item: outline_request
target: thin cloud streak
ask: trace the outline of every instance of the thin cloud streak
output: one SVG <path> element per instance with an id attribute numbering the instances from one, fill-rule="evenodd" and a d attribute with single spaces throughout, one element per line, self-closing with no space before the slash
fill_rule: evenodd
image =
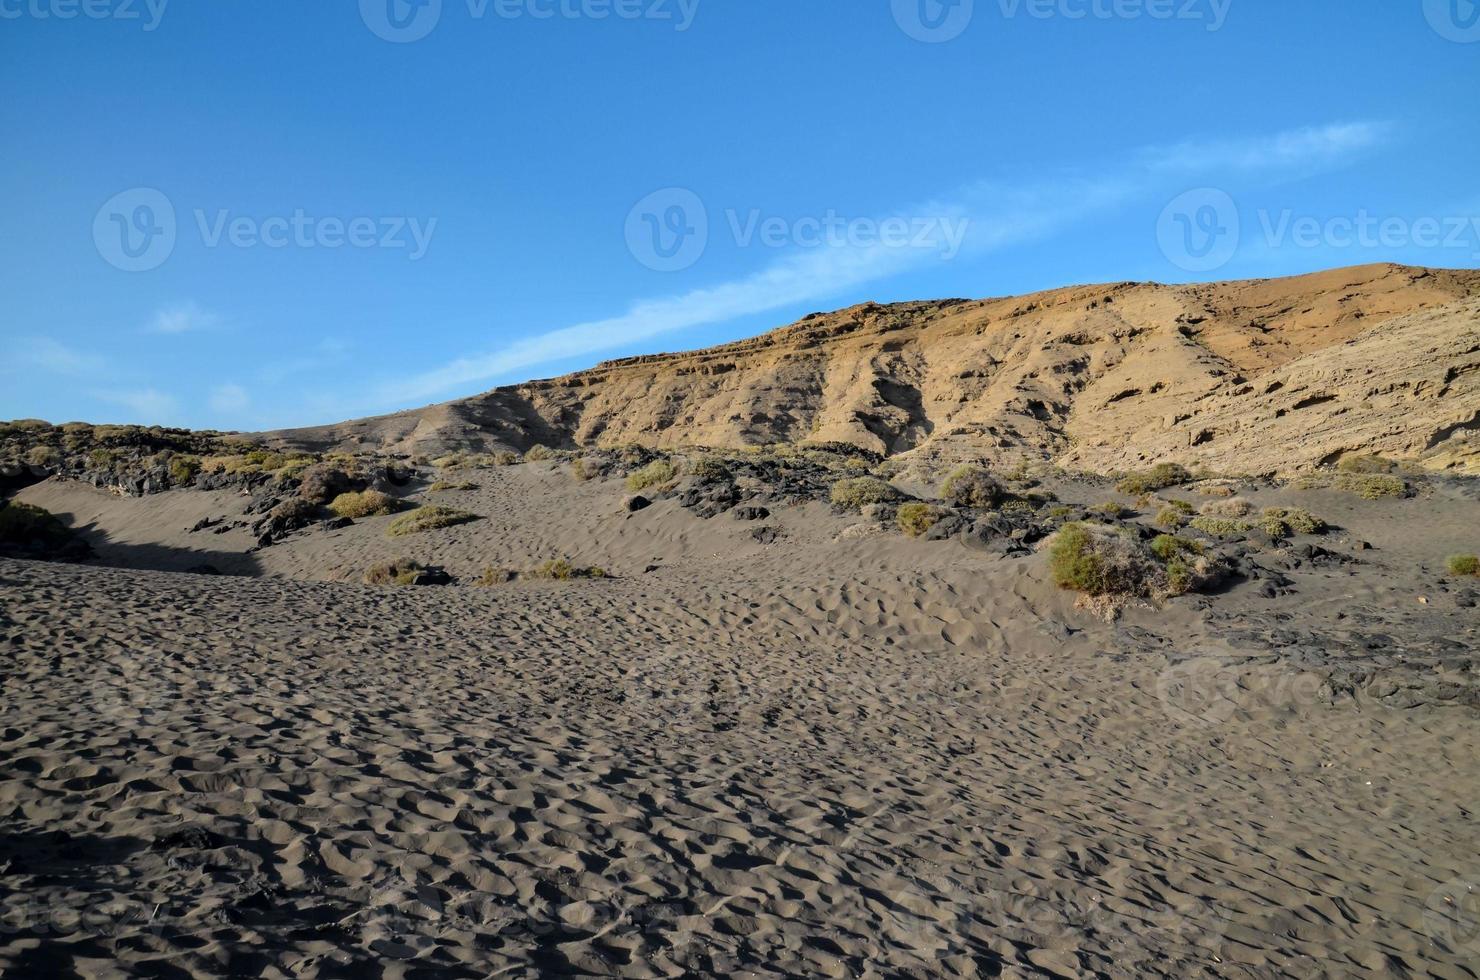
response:
<path id="1" fill-rule="evenodd" d="M 674 296 L 639 301 L 620 316 L 573 325 L 515 342 L 499 351 L 456 360 L 413 377 L 379 387 L 375 400 L 379 407 L 423 402 L 549 363 L 611 351 L 667 333 L 708 325 L 831 296 L 866 282 L 897 274 L 939 258 L 935 250 L 877 244 L 841 246 L 790 254 L 751 276 Z M 1138 156 L 1139 165 L 1122 167 L 1096 178 L 1072 177 L 1025 186 L 986 181 L 962 189 L 953 200 L 929 202 L 897 213 L 966 220 L 970 230 L 962 251 L 985 252 L 1039 238 L 1105 210 L 1164 188 L 1165 173 L 1279 170 L 1329 166 L 1354 153 L 1376 147 L 1388 139 L 1394 127 L 1385 122 L 1349 122 L 1291 130 L 1254 139 L 1186 142 L 1147 150 Z"/>

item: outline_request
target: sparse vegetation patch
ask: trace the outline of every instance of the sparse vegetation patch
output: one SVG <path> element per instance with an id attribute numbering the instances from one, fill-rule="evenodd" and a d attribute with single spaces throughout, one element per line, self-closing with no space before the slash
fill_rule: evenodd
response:
<path id="1" fill-rule="evenodd" d="M 459 525 L 480 519 L 477 515 L 447 507 L 434 505 L 422 507 L 398 517 L 387 526 L 386 535 L 396 537 Z"/>

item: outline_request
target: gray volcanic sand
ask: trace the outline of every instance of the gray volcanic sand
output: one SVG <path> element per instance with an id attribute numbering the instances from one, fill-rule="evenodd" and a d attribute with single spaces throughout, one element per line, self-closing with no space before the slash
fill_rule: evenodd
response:
<path id="1" fill-rule="evenodd" d="M 1292 583 L 1265 596 L 1255 583 L 1103 622 L 1050 584 L 1041 557 L 1003 558 L 950 544 L 836 535 L 851 522 L 816 506 L 776 511 L 781 541 L 762 547 L 730 516 L 703 522 L 666 501 L 634 516 L 619 512 L 615 484 L 575 484 L 551 466 L 472 474 L 483 489 L 434 497 L 486 516 L 482 522 L 393 541 L 382 519 L 302 535 L 250 556 L 241 532 L 184 534 L 198 517 L 233 513 L 241 498 L 197 493 L 125 501 L 77 485 L 46 483 L 20 495 L 87 526 L 105 564 L 204 562 L 266 578 L 211 577 L 117 568 L 0 561 L 4 718 L 0 731 L 0 967 L 18 976 L 816 975 L 821 976 L 1477 976 L 1477 716 L 1463 707 L 1403 706 L 1333 686 L 1334 663 L 1388 665 L 1404 680 L 1404 657 L 1472 678 L 1477 619 L 1470 588 L 1442 579 L 1438 564 L 1474 530 L 1475 502 L 1458 496 L 1373 504 L 1331 494 L 1292 495 L 1348 527 L 1324 542 L 1359 562 L 1270 557 Z M 402 553 L 470 578 L 484 565 L 526 566 L 562 554 L 616 571 L 612 581 L 386 590 L 328 581 Z"/>

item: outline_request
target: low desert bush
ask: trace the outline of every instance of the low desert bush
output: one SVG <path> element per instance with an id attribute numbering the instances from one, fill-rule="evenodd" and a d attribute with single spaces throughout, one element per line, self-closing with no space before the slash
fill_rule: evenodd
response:
<path id="1" fill-rule="evenodd" d="M 1289 537 L 1292 533 L 1305 534 L 1320 534 L 1326 530 L 1325 522 L 1302 508 L 1270 507 L 1263 510 L 1260 526 L 1273 537 Z"/>
<path id="2" fill-rule="evenodd" d="M 90 451 L 88 455 L 89 464 L 98 469 L 110 469 L 116 460 L 116 453 L 112 450 L 100 447 Z"/>
<path id="3" fill-rule="evenodd" d="M 1179 500 L 1165 500 L 1152 521 L 1156 526 L 1169 530 L 1176 530 L 1186 525 L 1195 511 L 1190 504 Z"/>
<path id="4" fill-rule="evenodd" d="M 282 527 L 302 526 L 316 518 L 319 510 L 319 504 L 300 497 L 290 497 L 277 505 L 269 512 L 269 516 L 275 525 Z"/>
<path id="5" fill-rule="evenodd" d="M 342 494 L 352 492 L 365 486 L 364 481 L 344 466 L 334 463 L 322 462 L 308 467 L 301 473 L 298 493 L 300 497 L 318 503 L 329 503 Z"/>
<path id="6" fill-rule="evenodd" d="M 457 491 L 472 491 L 478 489 L 478 485 L 474 483 L 466 481 L 458 482 L 440 480 L 435 482 L 428 487 L 428 492 L 435 493 Z"/>
<path id="7" fill-rule="evenodd" d="M 1408 487 L 1405 481 L 1397 477 L 1382 475 L 1360 475 L 1344 474 L 1337 477 L 1332 485 L 1334 489 L 1352 493 L 1364 499 L 1373 500 L 1388 498 L 1401 498 L 1407 496 Z"/>
<path id="8" fill-rule="evenodd" d="M 1192 482 L 1195 477 L 1186 467 L 1176 463 L 1161 463 L 1148 470 L 1125 473 L 1116 484 L 1117 490 L 1130 495 L 1138 495 Z"/>
<path id="9" fill-rule="evenodd" d="M 1389 474 L 1397 471 L 1399 465 L 1394 461 L 1375 455 L 1354 455 L 1344 457 L 1338 462 L 1337 469 L 1341 473 L 1362 475 L 1381 474 Z"/>
<path id="10" fill-rule="evenodd" d="M 631 492 L 637 492 L 649 487 L 660 486 L 672 482 L 677 476 L 677 469 L 671 462 L 665 459 L 659 459 L 648 464 L 627 477 L 626 486 Z"/>
<path id="11" fill-rule="evenodd" d="M 1188 526 L 1214 537 L 1232 537 L 1247 532 L 1253 525 L 1249 522 L 1234 518 L 1205 515 L 1201 515 L 1191 520 Z"/>
<path id="12" fill-rule="evenodd" d="M 1199 510 L 1199 514 L 1203 516 L 1220 517 L 1243 517 L 1253 513 L 1254 505 L 1245 498 L 1236 496 L 1223 499 L 1213 500 L 1204 503 Z"/>
<path id="13" fill-rule="evenodd" d="M 0 506 L 0 545 L 25 547 L 35 545 L 55 547 L 65 544 L 72 538 L 72 532 L 62 521 L 45 509 L 17 501 L 13 501 Z"/>
<path id="14" fill-rule="evenodd" d="M 188 455 L 175 455 L 170 459 L 168 469 L 171 482 L 177 486 L 188 486 L 194 481 L 201 469 L 201 461 L 199 457 Z"/>
<path id="15" fill-rule="evenodd" d="M 1178 555 L 1189 554 L 1201 554 L 1203 550 L 1202 545 L 1197 541 L 1172 535 L 1162 534 L 1153 539 L 1150 545 L 1150 551 L 1165 563 Z"/>
<path id="16" fill-rule="evenodd" d="M 575 566 L 565 558 L 543 562 L 528 574 L 533 579 L 564 581 L 579 579 L 596 579 L 607 578 L 608 574 L 602 568 Z"/>
<path id="17" fill-rule="evenodd" d="M 492 456 L 493 465 L 498 466 L 508 466 L 517 465 L 520 461 L 520 455 L 511 451 L 497 451 Z"/>
<path id="18" fill-rule="evenodd" d="M 901 530 L 910 537 L 918 537 L 929 531 L 945 515 L 942 510 L 929 504 L 917 502 L 902 504 L 898 509 L 896 519 Z"/>
<path id="19" fill-rule="evenodd" d="M 382 492 L 373 490 L 343 493 L 334 498 L 328 507 L 336 516 L 357 519 L 394 514 L 403 508 L 403 501 Z"/>
<path id="20" fill-rule="evenodd" d="M 701 456 L 690 459 L 687 463 L 685 469 L 688 474 L 701 481 L 708 482 L 724 482 L 730 480 L 732 475 L 729 469 L 722 460 L 711 456 Z"/>
<path id="21" fill-rule="evenodd" d="M 59 464 L 61 460 L 61 453 L 56 449 L 49 446 L 35 446 L 26 454 L 26 461 L 36 466 L 53 467 Z"/>
<path id="22" fill-rule="evenodd" d="M 982 509 L 988 509 L 998 506 L 1006 495 L 1002 486 L 983 467 L 967 465 L 957 468 L 949 474 L 941 485 L 940 492 L 942 499 L 956 507 Z"/>
<path id="23" fill-rule="evenodd" d="M 1457 576 L 1475 577 L 1480 576 L 1480 556 L 1473 554 L 1460 554 L 1449 557 L 1446 564 L 1450 574 Z"/>
<path id="24" fill-rule="evenodd" d="M 393 537 L 398 537 L 426 531 L 451 527 L 480 519 L 477 515 L 447 507 L 433 505 L 421 507 L 398 517 L 387 526 L 386 535 Z"/>
<path id="25" fill-rule="evenodd" d="M 1126 508 L 1118 502 L 1104 502 L 1091 506 L 1088 510 L 1103 517 L 1110 519 L 1119 519 L 1127 514 Z"/>
<path id="26" fill-rule="evenodd" d="M 1165 572 L 1144 547 L 1134 538 L 1101 526 L 1073 522 L 1062 528 L 1055 535 L 1049 553 L 1049 566 L 1055 581 L 1060 587 L 1095 596 L 1149 596 L 1165 591 Z"/>
<path id="27" fill-rule="evenodd" d="M 411 586 L 417 584 L 419 577 L 429 569 L 419 563 L 409 559 L 403 558 L 376 564 L 365 570 L 362 577 L 364 584 L 369 585 L 384 586 L 388 585 Z"/>
<path id="28" fill-rule="evenodd" d="M 524 460 L 527 462 L 537 462 L 551 459 L 555 457 L 555 452 L 547 447 L 537 443 L 524 453 Z"/>
<path id="29" fill-rule="evenodd" d="M 518 579 L 518 573 L 511 569 L 500 567 L 486 567 L 474 582 L 475 586 L 487 588 L 508 583 Z"/>
<path id="30" fill-rule="evenodd" d="M 835 506 L 849 510 L 859 511 L 867 504 L 886 503 L 898 500 L 902 495 L 890 483 L 871 477 L 853 477 L 840 480 L 831 487 L 830 500 Z"/>

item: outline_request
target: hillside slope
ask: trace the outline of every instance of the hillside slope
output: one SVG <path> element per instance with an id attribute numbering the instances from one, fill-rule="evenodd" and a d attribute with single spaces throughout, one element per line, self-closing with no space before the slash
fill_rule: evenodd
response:
<path id="1" fill-rule="evenodd" d="M 1195 461 L 1246 472 L 1289 471 L 1331 461 L 1346 453 L 1379 452 L 1449 468 L 1480 469 L 1480 452 L 1469 439 L 1480 426 L 1480 272 L 1431 270 L 1383 264 L 1285 278 L 1182 286 L 1136 283 L 1067 287 L 1021 297 L 862 305 L 810 317 L 756 338 L 705 350 L 618 360 L 556 379 L 502 387 L 478 396 L 387 416 L 264 435 L 280 445 L 309 449 L 382 449 L 426 452 L 626 443 L 732 446 L 800 440 L 844 441 L 888 455 L 908 453 L 935 458 L 1046 459 L 1088 469 L 1112 469 L 1151 459 Z"/>

